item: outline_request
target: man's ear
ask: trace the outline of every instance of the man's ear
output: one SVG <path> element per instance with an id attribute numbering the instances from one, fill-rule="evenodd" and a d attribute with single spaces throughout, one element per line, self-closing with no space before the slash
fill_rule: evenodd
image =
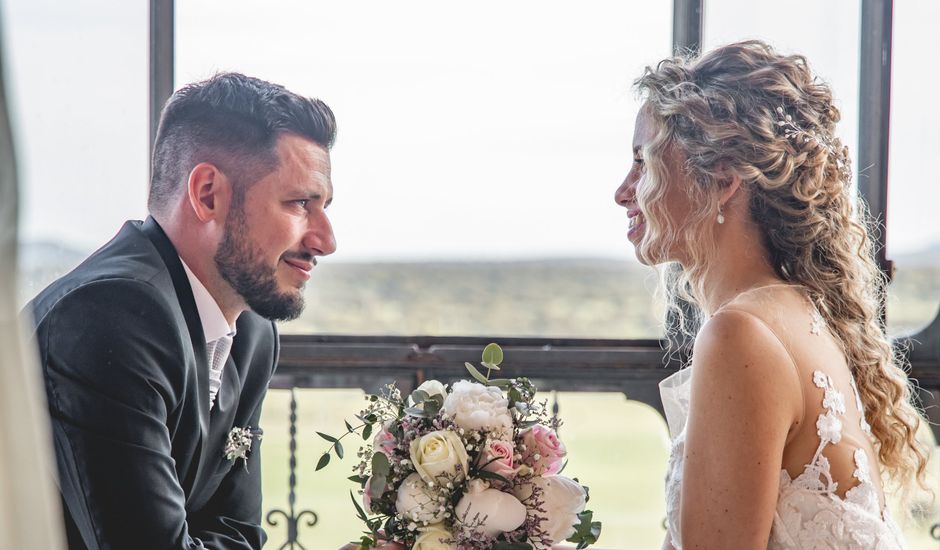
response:
<path id="1" fill-rule="evenodd" d="M 229 183 L 224 174 L 213 164 L 205 162 L 195 166 L 190 173 L 187 184 L 188 203 L 199 220 L 203 222 L 208 222 L 214 220 L 218 221 L 224 218 L 221 207 L 228 195 Z"/>

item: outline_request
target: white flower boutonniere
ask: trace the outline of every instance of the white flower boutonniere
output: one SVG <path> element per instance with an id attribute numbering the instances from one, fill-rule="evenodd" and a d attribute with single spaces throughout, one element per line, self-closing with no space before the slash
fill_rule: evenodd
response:
<path id="1" fill-rule="evenodd" d="M 250 426 L 242 428 L 235 427 L 229 432 L 226 444 L 223 450 L 223 454 L 226 460 L 235 461 L 242 458 L 247 473 L 247 459 L 251 449 L 253 439 L 256 438 L 260 441 L 263 433 L 261 429 L 253 430 Z"/>

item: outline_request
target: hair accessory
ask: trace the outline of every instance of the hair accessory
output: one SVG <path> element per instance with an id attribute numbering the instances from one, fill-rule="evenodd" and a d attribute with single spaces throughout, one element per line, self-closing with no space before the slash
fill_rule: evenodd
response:
<path id="1" fill-rule="evenodd" d="M 832 138 L 820 133 L 806 131 L 795 122 L 790 114 L 786 114 L 783 108 L 779 106 L 775 109 L 780 117 L 776 122 L 776 125 L 782 128 L 785 137 L 792 140 L 796 140 L 798 144 L 813 141 L 828 149 L 830 153 L 835 153 L 836 151 Z"/>
<path id="2" fill-rule="evenodd" d="M 835 157 L 838 170 L 845 182 L 851 181 L 851 168 L 846 157 L 837 154 L 838 152 L 835 141 L 832 136 L 827 133 L 811 132 L 804 129 L 795 122 L 790 114 L 786 113 L 783 107 L 779 106 L 775 108 L 779 117 L 775 124 L 782 129 L 784 137 L 797 143 L 804 143 L 812 141 L 826 148 L 829 153 Z"/>

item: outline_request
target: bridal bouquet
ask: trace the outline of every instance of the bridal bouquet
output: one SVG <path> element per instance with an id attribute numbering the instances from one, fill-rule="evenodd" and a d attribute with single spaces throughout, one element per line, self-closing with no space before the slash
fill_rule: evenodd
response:
<path id="1" fill-rule="evenodd" d="M 546 401 L 535 401 L 536 389 L 527 378 L 489 379 L 490 373 L 498 370 L 504 354 L 497 344 L 488 344 L 482 355 L 486 375 L 469 363 L 465 364 L 474 381 L 461 380 L 448 388 L 437 380 L 427 380 L 406 398 L 391 384 L 378 395 L 367 395 L 368 406 L 357 415 L 358 425 L 346 424 L 347 431 L 340 438 L 317 432 L 333 445 L 319 458 L 318 470 L 328 465 L 332 453 L 343 458 L 342 438 L 358 433 L 366 443 L 358 452 L 360 462 L 349 479 L 358 485 L 362 501 L 351 494 L 358 516 L 368 528 L 358 544 L 364 550 L 377 546 L 380 540 L 395 540 L 411 550 L 544 550 L 567 539 L 581 549 L 597 541 L 602 526 L 585 507 L 589 491 L 575 480 L 559 475 L 565 464 L 566 448 L 556 435 L 561 421 L 548 413 Z"/>

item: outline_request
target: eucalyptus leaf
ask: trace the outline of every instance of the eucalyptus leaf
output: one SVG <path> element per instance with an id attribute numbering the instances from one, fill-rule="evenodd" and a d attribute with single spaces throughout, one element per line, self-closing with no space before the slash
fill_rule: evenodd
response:
<path id="1" fill-rule="evenodd" d="M 314 471 L 319 471 L 328 465 L 330 461 L 331 455 L 328 453 L 324 453 L 319 460 L 317 465 Z"/>
<path id="2" fill-rule="evenodd" d="M 490 343 L 483 349 L 482 360 L 485 363 L 490 363 L 498 366 L 503 360 L 503 352 L 500 346 L 494 343 Z"/>
<path id="3" fill-rule="evenodd" d="M 372 472 L 373 476 L 379 475 L 385 477 L 387 477 L 390 472 L 390 464 L 387 456 L 383 453 L 373 453 L 371 462 Z"/>
<path id="4" fill-rule="evenodd" d="M 484 362 L 486 361 L 482 362 L 482 365 L 488 369 L 497 371 L 501 370 L 499 366 L 497 364 L 486 362 Z"/>
<path id="5" fill-rule="evenodd" d="M 411 400 L 415 405 L 420 404 L 424 402 L 429 398 L 429 394 L 422 390 L 416 390 L 411 393 Z"/>
<path id="6" fill-rule="evenodd" d="M 344 449 L 340 441 L 336 441 L 335 446 L 335 451 L 339 459 L 343 459 L 344 457 Z"/>
<path id="7" fill-rule="evenodd" d="M 362 438 L 364 441 L 369 439 L 372 433 L 373 425 L 371 424 L 366 424 L 363 429 L 362 434 Z"/>
<path id="8" fill-rule="evenodd" d="M 431 417 L 436 416 L 440 410 L 442 406 L 442 402 L 434 399 L 429 399 L 423 403 L 423 411 Z"/>
<path id="9" fill-rule="evenodd" d="M 321 432 L 317 431 L 316 433 L 321 437 L 326 440 L 332 443 L 338 442 L 337 438 Z"/>
<path id="10" fill-rule="evenodd" d="M 579 523 L 575 526 L 577 531 L 567 540 L 570 542 L 577 543 L 577 548 L 585 548 L 589 545 L 595 543 L 598 539 L 601 533 L 602 527 L 600 522 L 593 522 L 593 512 L 588 509 L 578 514 Z"/>
<path id="11" fill-rule="evenodd" d="M 510 542 L 502 541 L 496 543 L 492 548 L 492 550 L 532 550 L 533 548 L 529 543 L 519 542 Z"/>
<path id="12" fill-rule="evenodd" d="M 353 432 L 353 428 L 351 424 L 346 420 L 344 420 L 344 422 L 348 432 Z"/>
<path id="13" fill-rule="evenodd" d="M 350 492 L 350 497 L 357 511 L 357 515 L 363 522 L 368 522 L 368 518 L 367 515 L 360 504 L 358 500 L 355 496 L 351 490 Z"/>
<path id="14" fill-rule="evenodd" d="M 354 476 L 350 476 L 346 479 L 355 483 L 363 484 L 367 479 L 366 477 L 357 475 L 352 475 Z"/>
<path id="15" fill-rule="evenodd" d="M 369 496 L 373 499 L 377 499 L 381 497 L 384 492 L 387 481 L 387 477 L 383 475 L 379 475 L 373 474 L 372 480 L 368 485 Z"/>
<path id="16" fill-rule="evenodd" d="M 409 407 L 405 409 L 405 413 L 411 416 L 422 418 L 428 418 L 433 416 L 420 407 Z"/>
<path id="17" fill-rule="evenodd" d="M 479 382 L 485 385 L 489 385 L 489 380 L 481 373 L 471 364 L 468 361 L 465 366 L 470 374 L 475 379 Z"/>

